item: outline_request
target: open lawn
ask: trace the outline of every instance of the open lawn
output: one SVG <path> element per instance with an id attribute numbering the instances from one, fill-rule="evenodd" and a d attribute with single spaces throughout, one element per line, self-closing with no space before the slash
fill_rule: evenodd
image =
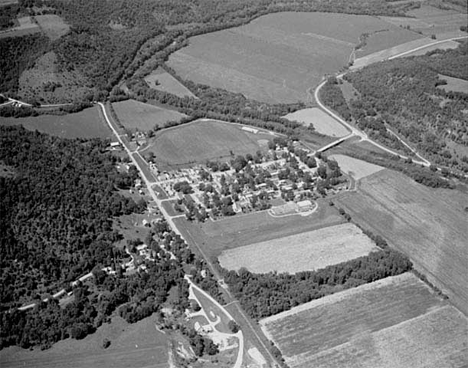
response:
<path id="1" fill-rule="evenodd" d="M 34 16 L 39 26 L 43 33 L 53 41 L 59 38 L 64 35 L 69 31 L 70 27 L 64 22 L 62 18 L 54 14 L 48 14 L 44 15 Z"/>
<path id="2" fill-rule="evenodd" d="M 448 295 L 455 305 L 468 314 L 468 281 L 467 277 L 468 263 L 468 213 L 464 210 L 468 205 L 468 195 L 457 190 L 432 189 L 419 184 L 400 173 L 388 170 L 384 170 L 361 180 L 358 191 L 353 193 L 349 192 L 337 197 L 335 203 L 346 210 L 358 224 L 385 238 L 390 244 L 410 257 L 416 268 L 426 275 L 428 279 L 440 288 Z"/>
<path id="3" fill-rule="evenodd" d="M 267 273 L 272 271 L 292 273 L 315 270 L 366 255 L 376 248 L 372 241 L 354 224 L 347 223 L 316 230 L 254 244 L 224 251 L 219 258 L 221 266 L 229 270 L 238 270 L 243 267 L 254 273 Z"/>
<path id="4" fill-rule="evenodd" d="M 344 291 L 313 301 L 260 321 L 262 328 L 281 350 L 288 365 L 292 368 L 300 367 L 399 368 L 411 367 L 416 368 L 464 367 L 468 362 L 466 339 L 468 332 L 468 320 L 461 313 L 438 297 L 422 282 L 411 273 L 406 273 Z"/>
<path id="5" fill-rule="evenodd" d="M 194 122 L 166 130 L 158 132 L 155 137 L 151 139 L 149 146 L 144 153 L 151 152 L 155 154 L 158 167 L 165 168 L 173 168 L 186 166 L 190 166 L 197 163 L 204 163 L 208 160 L 213 160 L 228 161 L 237 155 L 254 154 L 259 150 L 263 150 L 267 147 L 261 141 L 270 140 L 275 136 L 265 133 L 254 134 L 242 130 L 240 125 L 207 120 L 198 120 Z"/>
<path id="6" fill-rule="evenodd" d="M 338 162 L 338 164 L 342 171 L 347 174 L 352 176 L 356 180 L 358 180 L 368 176 L 385 169 L 384 167 L 372 164 L 365 161 L 353 158 L 348 156 L 338 154 L 329 156 L 329 158 L 333 159 Z"/>
<path id="7" fill-rule="evenodd" d="M 133 100 L 127 100 L 111 104 L 113 107 L 121 123 L 127 128 L 133 131 L 135 130 L 144 131 L 152 130 L 156 126 L 162 127 L 167 121 L 180 121 L 181 118 L 187 116 L 176 111 L 163 108 Z"/>
<path id="8" fill-rule="evenodd" d="M 190 39 L 190 45 L 171 55 L 168 63 L 181 77 L 205 84 L 244 94 L 248 98 L 270 103 L 288 103 L 308 100 L 307 90 L 319 83 L 323 75 L 333 73 L 347 65 L 354 46 L 358 44 L 360 35 L 364 33 L 370 33 L 368 44 L 376 31 L 385 30 L 385 42 L 381 42 L 382 48 L 389 47 L 421 37 L 415 33 L 390 24 L 375 17 L 327 13 L 308 13 L 284 12 L 263 16 L 244 26 L 194 37 Z M 380 49 L 376 43 L 371 50 Z"/>
<path id="9" fill-rule="evenodd" d="M 0 119 L 0 125 L 23 125 L 26 129 L 34 131 L 35 130 L 55 136 L 66 138 L 114 138 L 113 133 L 100 115 L 99 107 L 95 106 L 76 113 L 59 116 L 57 115 L 41 115 L 36 117 L 16 118 L 4 118 Z"/>
<path id="10" fill-rule="evenodd" d="M 441 88 L 448 92 L 449 91 L 460 92 L 468 94 L 468 81 L 463 79 L 450 77 L 448 76 L 440 75 L 440 78 L 446 81 L 448 83 L 445 85 L 438 86 L 438 88 Z"/>
<path id="11" fill-rule="evenodd" d="M 202 248 L 207 257 L 217 257 L 221 254 L 223 250 L 236 248 L 255 243 L 262 242 L 318 229 L 325 227 L 343 223 L 343 219 L 338 213 L 336 208 L 329 206 L 327 202 L 318 200 L 319 207 L 316 212 L 306 217 L 296 216 L 276 217 L 272 217 L 265 211 L 244 215 L 240 215 L 216 221 L 208 221 L 202 224 L 197 224 L 189 222 L 182 218 L 174 219 L 177 226 L 187 240 L 195 252 L 198 246 Z"/>
<path id="12" fill-rule="evenodd" d="M 194 94 L 170 74 L 161 68 L 159 68 L 144 78 L 148 84 L 150 88 L 170 93 L 182 98 L 187 96 L 197 98 Z"/>
<path id="13" fill-rule="evenodd" d="M 42 351 L 38 349 L 33 351 L 12 347 L 0 351 L 0 364 L 2 368 L 28 367 L 41 368 L 60 368 L 64 367 L 71 368 L 109 367 L 118 368 L 143 368 L 147 367 L 160 368 L 168 368 L 168 338 L 162 333 L 157 331 L 153 322 L 153 317 L 146 318 L 134 324 L 129 324 L 119 317 L 114 317 L 111 324 L 105 324 L 94 333 L 81 340 L 68 339 L 57 343 L 50 349 Z M 105 338 L 111 340 L 111 345 L 106 349 L 102 349 L 102 343 Z"/>
<path id="14" fill-rule="evenodd" d="M 312 125 L 318 133 L 334 137 L 342 137 L 347 135 L 350 133 L 343 125 L 320 109 L 318 108 L 308 108 L 291 113 L 283 117 L 292 121 L 297 121 L 307 126 Z"/>

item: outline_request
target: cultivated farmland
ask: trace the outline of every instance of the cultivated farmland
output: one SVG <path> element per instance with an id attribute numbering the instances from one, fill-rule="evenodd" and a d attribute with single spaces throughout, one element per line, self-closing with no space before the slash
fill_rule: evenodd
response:
<path id="1" fill-rule="evenodd" d="M 163 125 L 169 121 L 180 121 L 180 119 L 187 116 L 176 111 L 163 108 L 148 104 L 133 100 L 127 100 L 111 104 L 113 107 L 122 125 L 131 130 L 147 131 L 152 129 L 156 126 L 162 127 Z"/>
<path id="2" fill-rule="evenodd" d="M 388 170 L 384 170 L 361 180 L 358 192 L 344 194 L 336 199 L 335 203 L 346 210 L 358 224 L 384 237 L 393 246 L 408 255 L 418 269 L 447 294 L 456 306 L 468 314 L 468 284 L 467 280 L 468 260 L 468 213 L 464 210 L 468 205 L 468 195 L 457 190 L 433 189 L 418 184 L 402 174 Z"/>
<path id="3" fill-rule="evenodd" d="M 388 42 L 382 47 L 389 47 L 421 37 L 421 36 L 388 23 L 374 17 L 327 13 L 297 13 L 287 12 L 263 16 L 244 26 L 194 37 L 190 39 L 190 45 L 171 55 L 168 64 L 183 78 L 241 93 L 249 98 L 270 103 L 305 101 L 309 98 L 306 91 L 318 83 L 324 74 L 333 73 L 347 65 L 354 46 L 358 44 L 361 34 L 366 33 L 372 34 L 383 29 Z"/>
<path id="4" fill-rule="evenodd" d="M 134 324 L 129 324 L 119 317 L 113 317 L 112 323 L 103 325 L 94 333 L 81 340 L 68 339 L 57 343 L 50 349 L 44 350 L 37 349 L 33 351 L 12 347 L 0 351 L 0 360 L 2 368 L 30 367 L 41 368 L 59 367 L 76 368 L 103 367 L 126 368 L 142 368 L 150 366 L 156 368 L 168 368 L 168 340 L 167 336 L 156 330 L 152 317 L 146 318 Z M 110 340 L 111 344 L 107 349 L 103 349 L 102 345 L 105 338 Z"/>
<path id="5" fill-rule="evenodd" d="M 64 138 L 114 138 L 113 134 L 101 116 L 98 106 L 94 106 L 77 113 L 69 114 L 61 116 L 53 115 L 41 115 L 36 117 L 14 118 L 1 118 L 0 125 L 23 125 L 26 129 L 34 131 L 35 130 L 52 135 Z"/>
<path id="6" fill-rule="evenodd" d="M 391 368 L 464 367 L 468 362 L 466 346 L 466 337 L 468 333 L 468 320 L 461 313 L 438 297 L 422 282 L 411 273 L 407 273 L 354 288 L 316 300 L 260 321 L 262 328 L 266 334 L 280 348 L 287 363 L 291 368 L 302 367 L 338 367 Z"/>
<path id="7" fill-rule="evenodd" d="M 297 121 L 303 124 L 308 127 L 308 126 L 312 125 L 318 133 L 334 137 L 341 137 L 345 136 L 349 134 L 349 132 L 343 125 L 320 109 L 318 108 L 310 108 L 301 110 L 288 114 L 283 117 L 291 121 Z"/>
<path id="8" fill-rule="evenodd" d="M 366 255 L 376 248 L 368 237 L 358 228 L 353 224 L 346 223 L 317 230 L 294 235 L 224 251 L 219 258 L 221 266 L 229 270 L 238 270 L 243 267 L 254 273 L 267 273 L 272 271 L 293 273 L 320 269 L 335 264 Z"/>
<path id="9" fill-rule="evenodd" d="M 254 134 L 242 130 L 240 125 L 213 121 L 209 120 L 197 120 L 197 121 L 170 129 L 158 132 L 151 142 L 145 153 L 150 151 L 154 153 L 158 164 L 163 168 L 189 166 L 198 163 L 204 163 L 208 160 L 216 160 L 227 161 L 233 158 L 237 155 L 253 154 L 257 151 L 267 149 L 264 143 L 273 138 L 274 136 L 268 133 L 262 133 Z"/>
<path id="10" fill-rule="evenodd" d="M 356 180 L 358 180 L 368 176 L 385 169 L 384 167 L 377 165 L 372 164 L 362 160 L 356 159 L 345 155 L 336 154 L 328 157 L 338 162 L 339 166 L 343 172 L 348 174 L 352 176 Z"/>
<path id="11" fill-rule="evenodd" d="M 192 92 L 183 85 L 175 78 L 170 74 L 164 70 L 160 68 L 155 71 L 144 78 L 148 84 L 150 88 L 170 93 L 182 98 L 185 97 L 196 97 Z"/>

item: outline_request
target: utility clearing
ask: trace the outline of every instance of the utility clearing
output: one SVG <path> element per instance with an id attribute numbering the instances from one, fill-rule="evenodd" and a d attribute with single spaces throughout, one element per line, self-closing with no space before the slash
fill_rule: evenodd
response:
<path id="1" fill-rule="evenodd" d="M 313 231 L 298 234 L 224 251 L 219 258 L 221 266 L 230 270 L 238 270 L 243 267 L 254 273 L 266 273 L 274 271 L 280 273 L 284 272 L 291 273 L 316 270 L 369 254 L 372 251 L 378 249 L 368 237 L 354 224 L 346 223 L 340 225 L 332 226 Z"/>

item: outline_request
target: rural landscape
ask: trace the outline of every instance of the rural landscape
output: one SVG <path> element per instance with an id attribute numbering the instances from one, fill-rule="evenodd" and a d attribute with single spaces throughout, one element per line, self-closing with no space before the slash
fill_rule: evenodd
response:
<path id="1" fill-rule="evenodd" d="M 128 0 L 118 1 L 0 0 L 0 367 L 308 368 L 312 367 L 425 368 L 463 368 L 468 366 L 468 10 L 465 0 L 347 0 L 210 0 L 192 1 Z"/>

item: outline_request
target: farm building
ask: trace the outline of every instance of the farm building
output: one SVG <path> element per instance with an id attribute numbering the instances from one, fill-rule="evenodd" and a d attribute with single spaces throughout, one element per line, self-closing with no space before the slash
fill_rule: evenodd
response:
<path id="1" fill-rule="evenodd" d="M 250 133 L 257 134 L 259 131 L 260 130 L 248 127 L 242 127 L 242 130 L 245 131 L 249 132 Z"/>

